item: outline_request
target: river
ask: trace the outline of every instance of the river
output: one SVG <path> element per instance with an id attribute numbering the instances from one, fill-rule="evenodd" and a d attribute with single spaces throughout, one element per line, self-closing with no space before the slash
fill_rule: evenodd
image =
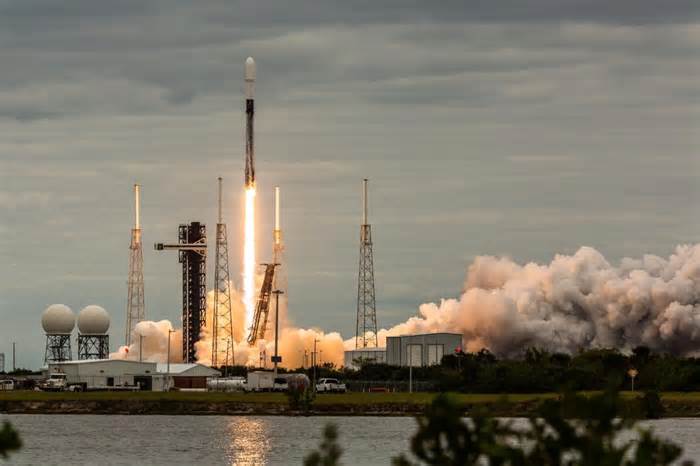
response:
<path id="1" fill-rule="evenodd" d="M 304 457 L 318 445 L 323 426 L 329 422 L 337 423 L 344 452 L 342 459 L 345 465 L 390 465 L 392 457 L 408 450 L 409 438 L 415 430 L 415 419 L 408 417 L 328 417 L 234 416 L 43 415 L 0 415 L 0 420 L 8 418 L 20 432 L 25 445 L 21 451 L 11 456 L 6 464 L 19 465 L 87 465 L 91 466 L 136 465 L 301 465 Z M 684 458 L 700 462 L 700 419 L 677 418 L 646 422 L 660 435 L 683 445 L 685 451 Z"/>

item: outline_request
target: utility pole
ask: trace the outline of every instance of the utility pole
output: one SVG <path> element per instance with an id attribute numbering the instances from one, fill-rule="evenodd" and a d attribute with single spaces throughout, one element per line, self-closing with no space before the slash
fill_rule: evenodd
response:
<path id="1" fill-rule="evenodd" d="M 409 393 L 411 393 L 413 392 L 412 385 L 412 353 L 410 350 L 410 346 L 408 347 L 409 351 Z"/>
<path id="2" fill-rule="evenodd" d="M 229 352 L 231 345 L 231 339 L 227 339 L 226 356 L 226 360 L 224 370 L 224 377 L 227 377 L 229 366 Z"/>
<path id="3" fill-rule="evenodd" d="M 271 292 L 275 295 L 276 302 L 275 311 L 275 332 L 274 355 L 272 358 L 274 369 L 274 376 L 277 377 L 278 363 L 281 363 L 282 359 L 278 352 L 279 323 L 279 295 L 284 293 L 278 289 Z"/>
<path id="4" fill-rule="evenodd" d="M 13 349 L 12 364 L 13 372 L 17 371 L 16 370 L 16 342 L 13 342 Z"/>
<path id="5" fill-rule="evenodd" d="M 321 341 L 317 339 L 314 339 L 314 344 L 312 356 L 313 372 L 313 389 L 315 392 L 316 388 L 316 364 L 317 344 Z"/>
<path id="6" fill-rule="evenodd" d="M 167 388 L 166 392 L 170 390 L 170 349 L 171 337 L 170 339 L 171 334 L 175 332 L 174 330 L 168 330 L 168 338 L 167 359 L 167 371 L 166 369 L 167 375 Z"/>
<path id="7" fill-rule="evenodd" d="M 139 334 L 139 362 L 143 362 L 143 335 Z"/>

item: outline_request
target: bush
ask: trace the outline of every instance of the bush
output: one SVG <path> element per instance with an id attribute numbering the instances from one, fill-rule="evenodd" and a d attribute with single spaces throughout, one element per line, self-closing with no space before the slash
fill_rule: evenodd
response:
<path id="1" fill-rule="evenodd" d="M 9 453 L 12 451 L 15 451 L 21 448 L 22 444 L 19 435 L 8 422 L 4 422 L 1 430 L 0 428 L 0 457 L 7 458 Z"/>

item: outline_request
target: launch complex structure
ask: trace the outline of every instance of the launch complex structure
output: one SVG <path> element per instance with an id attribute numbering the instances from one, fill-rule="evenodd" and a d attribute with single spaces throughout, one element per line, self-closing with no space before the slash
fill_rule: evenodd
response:
<path id="1" fill-rule="evenodd" d="M 277 351 L 279 324 L 279 296 L 285 292 L 279 288 L 286 288 L 286 279 L 281 280 L 276 270 L 284 261 L 284 247 L 280 222 L 280 188 L 275 186 L 275 219 L 273 235 L 272 262 L 260 264 L 265 268 L 261 287 L 255 291 L 255 270 L 258 265 L 255 261 L 255 196 L 256 184 L 254 130 L 254 87 L 257 67 L 251 56 L 245 61 L 245 168 L 244 179 L 245 201 L 243 249 L 243 299 L 246 310 L 247 343 L 252 346 L 267 337 L 271 295 L 275 295 L 275 354 L 272 358 L 276 368 L 281 359 Z M 197 362 L 196 346 L 207 323 L 207 307 L 206 270 L 207 248 L 206 225 L 197 221 L 179 225 L 177 243 L 157 243 L 153 246 L 159 251 L 176 250 L 182 270 L 182 360 L 187 363 Z M 223 180 L 218 177 L 218 214 L 216 227 L 214 300 L 211 326 L 212 331 L 211 366 L 234 365 L 234 333 L 228 249 L 227 227 L 223 219 Z M 356 349 L 378 345 L 372 235 L 368 217 L 368 179 L 363 180 L 363 220 L 360 232 L 360 250 L 357 298 Z M 134 185 L 135 223 L 131 233 L 125 342 L 128 347 L 132 342 L 135 325 L 145 319 L 143 263 L 140 218 L 140 186 Z"/>

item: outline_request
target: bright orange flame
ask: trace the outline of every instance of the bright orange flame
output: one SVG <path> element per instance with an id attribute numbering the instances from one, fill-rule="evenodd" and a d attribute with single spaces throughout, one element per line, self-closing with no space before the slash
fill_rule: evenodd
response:
<path id="1" fill-rule="evenodd" d="M 243 300 L 246 311 L 245 331 L 247 332 L 252 324 L 255 310 L 255 271 L 256 267 L 255 246 L 255 203 L 256 189 L 254 185 L 246 187 L 245 196 L 245 211 L 243 269 Z"/>

